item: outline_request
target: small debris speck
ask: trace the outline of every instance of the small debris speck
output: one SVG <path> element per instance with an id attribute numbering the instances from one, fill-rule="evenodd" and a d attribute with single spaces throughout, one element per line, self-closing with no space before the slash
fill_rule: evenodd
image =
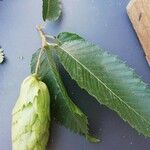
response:
<path id="1" fill-rule="evenodd" d="M 17 58 L 21 60 L 25 59 L 24 58 L 23 56 L 18 56 Z"/>
<path id="2" fill-rule="evenodd" d="M 4 55 L 3 50 L 0 45 L 0 62 L 1 64 L 4 60 Z"/>
<path id="3" fill-rule="evenodd" d="M 142 13 L 140 13 L 139 16 L 138 20 L 140 21 L 142 17 Z"/>

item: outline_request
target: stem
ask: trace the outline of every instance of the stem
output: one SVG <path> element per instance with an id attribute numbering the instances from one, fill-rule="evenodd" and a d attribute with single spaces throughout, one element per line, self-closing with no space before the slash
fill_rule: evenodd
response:
<path id="1" fill-rule="evenodd" d="M 40 59 L 42 55 L 43 49 L 42 47 L 39 53 L 38 59 L 36 65 L 35 74 L 38 74 L 38 72 L 40 64 Z"/>
<path id="2" fill-rule="evenodd" d="M 37 74 L 40 66 L 40 61 L 42 54 L 42 53 L 44 50 L 45 46 L 47 46 L 48 45 L 46 39 L 45 33 L 43 31 L 41 26 L 38 26 L 36 27 L 40 35 L 42 44 L 41 50 L 40 50 L 37 62 L 35 72 L 35 74 Z"/>
<path id="3" fill-rule="evenodd" d="M 38 71 L 40 67 L 40 60 L 43 52 L 46 46 L 47 48 L 47 46 L 53 48 L 59 45 L 60 43 L 60 41 L 59 41 L 54 37 L 50 35 L 45 35 L 45 33 L 43 31 L 41 26 L 36 26 L 37 29 L 40 35 L 41 39 L 41 46 L 42 44 L 39 54 L 38 59 L 36 64 L 35 73 L 36 74 L 38 74 Z M 46 37 L 47 39 L 47 37 L 55 41 L 53 42 L 55 43 L 48 43 Z"/>

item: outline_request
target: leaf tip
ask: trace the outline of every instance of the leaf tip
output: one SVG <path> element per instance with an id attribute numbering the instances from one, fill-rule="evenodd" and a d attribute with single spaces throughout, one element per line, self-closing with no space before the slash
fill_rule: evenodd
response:
<path id="1" fill-rule="evenodd" d="M 101 140 L 94 137 L 95 136 L 90 135 L 86 135 L 86 140 L 92 143 L 99 143 Z"/>

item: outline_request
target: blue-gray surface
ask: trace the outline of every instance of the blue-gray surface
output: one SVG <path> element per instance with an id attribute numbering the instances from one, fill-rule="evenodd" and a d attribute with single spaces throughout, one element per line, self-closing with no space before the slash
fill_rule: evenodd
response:
<path id="1" fill-rule="evenodd" d="M 22 81 L 30 72 L 30 61 L 32 53 L 41 46 L 39 36 L 35 28 L 36 24 L 43 24 L 41 16 L 41 1 L 33 0 L 4 0 L 0 2 L 0 45 L 4 48 L 6 56 L 6 62 L 2 65 L 0 65 L 0 149 L 5 150 L 11 150 L 11 112 L 17 98 L 19 92 L 19 88 Z M 112 53 L 117 55 L 122 59 L 138 73 L 144 81 L 150 84 L 150 69 L 147 64 L 144 57 L 143 51 L 140 45 L 128 18 L 126 12 L 125 8 L 129 0 L 62 0 L 63 6 L 63 17 L 56 23 L 48 23 L 46 26 L 46 32 L 56 35 L 62 31 L 67 31 L 76 32 L 87 39 L 99 45 Z M 142 150 L 150 150 L 150 139 L 146 139 L 142 136 L 138 135 L 138 133 L 127 124 L 125 123 L 113 112 L 95 102 L 93 98 L 79 88 L 75 82 L 71 80 L 67 73 L 61 68 L 61 73 L 69 94 L 74 100 L 84 111 L 89 116 L 90 124 L 90 128 L 99 138 L 103 138 L 101 144 L 90 144 L 82 137 L 72 133 L 66 129 L 54 123 L 52 129 L 52 134 L 48 149 L 59 150 Z"/>

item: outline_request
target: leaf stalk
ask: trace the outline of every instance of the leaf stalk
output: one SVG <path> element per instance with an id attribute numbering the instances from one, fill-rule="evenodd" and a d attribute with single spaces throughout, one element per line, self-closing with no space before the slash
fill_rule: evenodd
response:
<path id="1" fill-rule="evenodd" d="M 44 32 L 43 31 L 41 26 L 36 26 L 38 32 L 39 32 L 41 39 L 41 45 L 42 45 L 40 50 L 37 62 L 35 70 L 35 74 L 38 74 L 38 71 L 40 67 L 40 60 L 43 52 L 45 48 L 48 44 L 46 40 L 46 37 Z"/>

